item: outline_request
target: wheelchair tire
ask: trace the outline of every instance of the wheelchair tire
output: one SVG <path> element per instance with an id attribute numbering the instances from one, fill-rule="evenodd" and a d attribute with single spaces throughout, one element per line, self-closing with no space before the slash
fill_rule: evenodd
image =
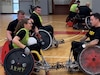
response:
<path id="1" fill-rule="evenodd" d="M 92 25 L 91 27 L 90 18 L 90 16 L 87 16 L 85 19 L 85 23 L 87 28 L 90 29 L 91 29 Z"/>
<path id="2" fill-rule="evenodd" d="M 24 54 L 24 50 L 20 48 L 16 49 L 12 49 L 6 56 L 4 62 L 4 68 L 7 74 L 8 75 L 29 75 L 33 68 L 34 64 L 33 56 L 30 54 L 27 56 L 28 55 Z"/>
<path id="3" fill-rule="evenodd" d="M 39 29 L 39 32 L 42 38 L 44 44 L 42 44 L 42 50 L 48 50 L 52 45 L 52 41 L 53 41 L 51 36 L 50 33 L 45 30 L 41 29 Z"/>
<path id="4" fill-rule="evenodd" d="M 100 75 L 100 47 L 96 46 L 94 47 L 90 47 L 85 49 L 80 53 L 79 58 L 79 63 L 80 69 L 84 72 L 89 75 Z"/>

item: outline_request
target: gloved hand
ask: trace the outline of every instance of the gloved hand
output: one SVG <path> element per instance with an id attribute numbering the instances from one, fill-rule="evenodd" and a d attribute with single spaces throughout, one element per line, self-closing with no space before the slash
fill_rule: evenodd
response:
<path id="1" fill-rule="evenodd" d="M 36 38 L 41 39 L 41 35 L 38 33 L 36 33 L 35 36 Z"/>
<path id="2" fill-rule="evenodd" d="M 31 51 L 30 50 L 27 46 L 24 48 L 24 53 L 27 55 L 29 55 Z"/>

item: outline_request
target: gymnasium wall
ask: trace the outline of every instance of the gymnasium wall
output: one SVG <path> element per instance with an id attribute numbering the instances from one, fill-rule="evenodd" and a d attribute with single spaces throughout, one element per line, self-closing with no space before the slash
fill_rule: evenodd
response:
<path id="1" fill-rule="evenodd" d="M 92 0 L 92 8 L 93 12 L 99 12 L 100 14 L 100 7 L 99 9 L 100 5 L 100 0 Z"/>
<path id="2" fill-rule="evenodd" d="M 32 6 L 32 0 L 20 0 L 19 5 L 19 9 L 25 11 L 26 14 L 29 14 L 29 9 L 31 4 Z"/>
<path id="3" fill-rule="evenodd" d="M 6 1 L 7 0 L 3 1 L 0 1 L 1 5 L 1 13 L 12 13 L 13 12 L 12 9 L 12 0 Z"/>
<path id="4" fill-rule="evenodd" d="M 2 10 L 1 2 L 0 3 L 0 14 Z"/>
<path id="5" fill-rule="evenodd" d="M 29 6 L 30 4 L 40 5 L 42 7 L 43 10 L 42 13 L 43 15 L 48 15 L 49 13 L 52 13 L 52 2 L 51 2 L 52 0 L 38 0 L 40 2 L 34 3 L 35 0 L 20 0 L 21 2 L 20 2 L 20 9 L 23 9 L 26 13 L 29 14 L 28 9 L 29 9 Z M 8 0 L 9 2 L 6 1 L 2 1 L 0 0 L 0 4 L 1 6 L 0 6 L 0 13 L 13 13 L 13 11 L 12 11 L 13 8 L 12 8 L 12 0 Z M 94 13 L 95 11 L 99 11 L 99 9 L 97 9 L 97 7 L 99 5 L 100 2 L 100 0 L 80 0 L 81 1 L 81 5 L 85 5 L 86 2 L 88 1 L 89 2 L 91 3 L 91 6 L 90 7 L 93 8 Z M 59 3 L 59 2 L 63 4 L 65 0 L 55 0 L 56 3 Z M 71 0 L 66 0 L 67 2 Z M 32 1 L 34 2 L 32 3 Z M 57 2 L 57 1 L 59 1 Z M 92 2 L 92 1 L 94 1 Z M 8 11 L 8 10 L 10 10 Z M 93 3 L 93 4 L 92 4 Z"/>

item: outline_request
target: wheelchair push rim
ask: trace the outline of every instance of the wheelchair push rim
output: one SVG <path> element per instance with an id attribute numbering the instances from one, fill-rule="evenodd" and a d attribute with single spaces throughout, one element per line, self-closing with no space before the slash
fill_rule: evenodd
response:
<path id="1" fill-rule="evenodd" d="M 42 46 L 42 50 L 48 50 L 52 45 L 52 38 L 50 34 L 50 33 L 45 30 L 41 29 L 39 29 L 39 32 L 42 37 L 42 39 L 44 43 Z"/>
<path id="2" fill-rule="evenodd" d="M 85 23 L 87 28 L 90 29 L 91 29 L 92 26 L 90 22 L 90 16 L 87 16 L 85 19 Z"/>
<path id="3" fill-rule="evenodd" d="M 84 73 L 85 71 L 86 74 L 93 75 L 100 75 L 100 47 L 98 46 L 94 46 L 96 47 L 90 47 L 85 49 L 80 53 L 79 58 L 79 63 L 80 67 Z"/>
<path id="4" fill-rule="evenodd" d="M 4 62 L 4 68 L 6 72 L 7 75 L 29 75 L 32 70 L 34 65 L 34 61 L 32 55 L 30 54 L 28 55 L 24 54 L 24 50 L 20 48 L 16 49 L 12 49 L 6 56 Z"/>

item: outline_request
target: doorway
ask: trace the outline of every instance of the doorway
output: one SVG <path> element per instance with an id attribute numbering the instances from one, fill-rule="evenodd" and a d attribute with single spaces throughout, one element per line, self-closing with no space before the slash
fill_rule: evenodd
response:
<path id="1" fill-rule="evenodd" d="M 72 4 L 76 1 L 74 0 L 66 0 L 68 1 L 64 0 L 52 0 L 52 8 L 53 14 L 58 15 L 64 15 L 69 14 L 69 10 L 71 5 Z"/>

